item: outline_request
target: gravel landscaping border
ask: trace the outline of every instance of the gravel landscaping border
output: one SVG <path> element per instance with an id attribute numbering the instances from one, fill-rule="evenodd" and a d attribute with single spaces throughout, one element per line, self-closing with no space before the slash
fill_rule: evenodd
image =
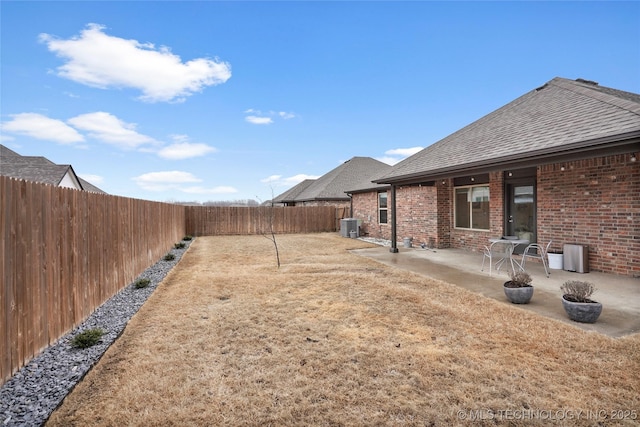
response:
<path id="1" fill-rule="evenodd" d="M 173 267 L 177 264 L 193 240 L 182 240 L 186 247 L 179 249 L 172 247 L 168 253 L 175 255 L 175 259 L 168 261 L 163 258 L 140 274 L 135 280 L 95 310 L 82 324 L 47 348 L 17 372 L 0 388 L 0 420 L 3 426 L 40 426 L 44 424 L 55 409 L 59 406 L 74 387 L 99 360 L 111 344 L 120 336 L 130 319 L 140 308 Z M 85 349 L 80 349 L 72 347 L 72 341 L 76 335 L 92 328 L 101 328 L 105 333 L 98 344 Z M 151 281 L 147 287 L 138 289 L 134 286 L 136 281 L 145 278 Z"/>

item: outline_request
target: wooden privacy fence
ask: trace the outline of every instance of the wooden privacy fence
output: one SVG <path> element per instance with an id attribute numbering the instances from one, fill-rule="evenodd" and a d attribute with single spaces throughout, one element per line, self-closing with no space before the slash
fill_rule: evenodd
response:
<path id="1" fill-rule="evenodd" d="M 0 176 L 0 325 L 0 385 L 34 356 L 85 320 L 95 309 L 130 283 L 147 268 L 156 262 L 187 234 L 196 236 L 270 233 L 272 226 L 275 233 L 300 233 L 337 231 L 339 220 L 347 215 L 348 209 L 328 206 L 316 207 L 223 207 L 187 206 L 140 200 L 57 187 Z"/>
<path id="2" fill-rule="evenodd" d="M 106 195 L 17 180 L 0 176 L 0 319 L 0 385 L 35 355 L 86 319 L 96 308 L 132 281 L 149 266 L 156 262 L 177 242 L 185 235 L 185 211 L 183 206 Z"/>
<path id="3" fill-rule="evenodd" d="M 221 235 L 239 235 L 268 234 L 273 229 L 273 233 L 299 233 L 328 232 L 338 230 L 339 221 L 346 213 L 347 209 L 332 206 L 292 207 L 273 207 L 269 206 L 251 207 L 218 207 L 188 206 L 186 215 L 187 221 L 186 229 L 187 233 L 196 236 Z"/>

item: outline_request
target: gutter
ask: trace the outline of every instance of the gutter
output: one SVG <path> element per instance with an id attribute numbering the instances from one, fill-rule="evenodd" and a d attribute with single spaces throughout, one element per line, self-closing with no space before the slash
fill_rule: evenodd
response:
<path id="1" fill-rule="evenodd" d="M 429 180 L 437 180 L 458 175 L 467 175 L 471 173 L 485 173 L 501 169 L 514 169 L 533 166 L 533 164 L 544 164 L 588 158 L 603 155 L 612 155 L 640 151 L 640 130 L 577 143 L 562 147 L 552 147 L 526 153 L 518 153 L 494 159 L 470 163 L 399 176 L 379 179 L 372 182 L 379 184 L 396 184 L 401 183 L 406 184 Z"/>

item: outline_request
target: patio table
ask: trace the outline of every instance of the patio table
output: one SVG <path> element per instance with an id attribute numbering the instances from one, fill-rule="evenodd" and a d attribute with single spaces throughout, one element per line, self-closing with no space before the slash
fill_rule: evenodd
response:
<path id="1" fill-rule="evenodd" d="M 525 271 L 521 263 L 516 260 L 514 260 L 512 256 L 515 249 L 518 245 L 527 245 L 531 242 L 526 239 L 513 239 L 507 238 L 501 237 L 503 238 L 490 238 L 489 241 L 492 247 L 497 244 L 505 245 L 504 254 L 503 258 L 499 260 L 496 264 L 496 270 L 499 270 L 502 265 L 508 260 L 510 261 L 512 271 L 515 275 L 516 268 L 516 264 L 520 270 Z"/>

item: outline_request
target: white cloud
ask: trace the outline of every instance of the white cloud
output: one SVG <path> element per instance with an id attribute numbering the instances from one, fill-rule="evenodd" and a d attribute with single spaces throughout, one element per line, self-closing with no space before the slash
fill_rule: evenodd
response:
<path id="1" fill-rule="evenodd" d="M 262 183 L 270 183 L 279 181 L 282 176 L 280 175 L 272 175 L 268 177 L 261 180 Z"/>
<path id="2" fill-rule="evenodd" d="M 385 152 L 386 155 L 393 156 L 399 156 L 405 158 L 417 153 L 417 152 L 421 151 L 424 147 L 421 147 L 417 146 L 419 147 L 404 148 L 392 149 Z"/>
<path id="3" fill-rule="evenodd" d="M 140 99 L 148 102 L 171 101 L 183 101 L 185 97 L 201 91 L 208 86 L 218 85 L 227 81 L 231 76 L 231 65 L 218 59 L 198 58 L 184 62 L 167 47 L 156 49 L 154 45 L 107 35 L 103 32 L 104 26 L 90 23 L 79 35 L 66 40 L 42 33 L 39 37 L 40 41 L 46 44 L 49 50 L 68 62 L 57 68 L 58 75 L 85 85 L 101 88 L 122 87 L 138 89 L 143 93 Z"/>
<path id="4" fill-rule="evenodd" d="M 313 175 L 299 174 L 289 177 L 285 178 L 281 181 L 283 185 L 288 186 L 297 184 L 305 180 L 310 179 L 317 179 L 321 177 L 318 175 Z"/>
<path id="5" fill-rule="evenodd" d="M 251 115 L 246 117 L 245 118 L 245 122 L 246 121 L 253 124 L 264 125 L 272 124 L 273 122 L 272 118 L 266 117 L 260 117 Z"/>
<path id="6" fill-rule="evenodd" d="M 412 147 L 410 148 L 401 148 L 388 150 L 385 152 L 386 156 L 378 157 L 375 159 L 390 165 L 394 165 L 406 158 L 422 150 L 424 147 Z"/>
<path id="7" fill-rule="evenodd" d="M 36 139 L 53 141 L 63 144 L 71 144 L 85 141 L 84 136 L 62 121 L 50 118 L 40 114 L 34 113 L 21 113 L 19 114 L 11 115 L 12 120 L 7 122 L 2 123 L 2 131 L 12 133 L 22 134 Z"/>
<path id="8" fill-rule="evenodd" d="M 289 112 L 282 112 L 270 111 L 264 114 L 262 111 L 251 108 L 244 111 L 244 113 L 249 115 L 245 117 L 245 121 L 253 124 L 262 125 L 270 124 L 274 123 L 274 118 L 280 118 L 278 119 L 288 120 L 297 116 L 293 113 Z"/>
<path id="9" fill-rule="evenodd" d="M 173 135 L 172 138 L 174 139 L 175 143 L 166 147 L 161 149 L 158 153 L 159 156 L 167 159 L 176 160 L 184 159 L 203 156 L 209 153 L 218 151 L 214 147 L 201 143 L 192 143 L 188 142 L 188 137 L 185 135 Z"/>
<path id="10" fill-rule="evenodd" d="M 307 179 L 318 179 L 320 176 L 302 174 L 298 174 L 293 176 L 284 178 L 280 175 L 273 175 L 268 177 L 261 180 L 262 183 L 278 186 L 282 186 L 291 187 Z"/>
<path id="11" fill-rule="evenodd" d="M 381 162 L 385 163 L 389 165 L 394 165 L 400 161 L 403 160 L 395 157 L 384 156 L 382 157 L 376 157 L 375 159 Z"/>
<path id="12" fill-rule="evenodd" d="M 90 174 L 79 174 L 78 176 L 94 185 L 99 185 L 103 183 L 104 181 L 104 177 L 98 175 Z"/>
<path id="13" fill-rule="evenodd" d="M 97 112 L 79 115 L 67 121 L 76 128 L 87 132 L 91 137 L 106 143 L 111 144 L 123 149 L 135 149 L 146 144 L 157 144 L 157 141 L 150 137 L 136 132 L 136 125 L 126 123 L 110 113 L 102 112 Z"/>
<path id="14" fill-rule="evenodd" d="M 282 118 L 286 120 L 296 117 L 295 114 L 288 112 L 278 112 L 277 115 Z"/>
<path id="15" fill-rule="evenodd" d="M 164 191 L 172 189 L 180 189 L 182 184 L 199 182 L 203 181 L 189 172 L 177 171 L 164 171 L 160 172 L 151 172 L 132 178 L 142 189 L 153 191 Z"/>

